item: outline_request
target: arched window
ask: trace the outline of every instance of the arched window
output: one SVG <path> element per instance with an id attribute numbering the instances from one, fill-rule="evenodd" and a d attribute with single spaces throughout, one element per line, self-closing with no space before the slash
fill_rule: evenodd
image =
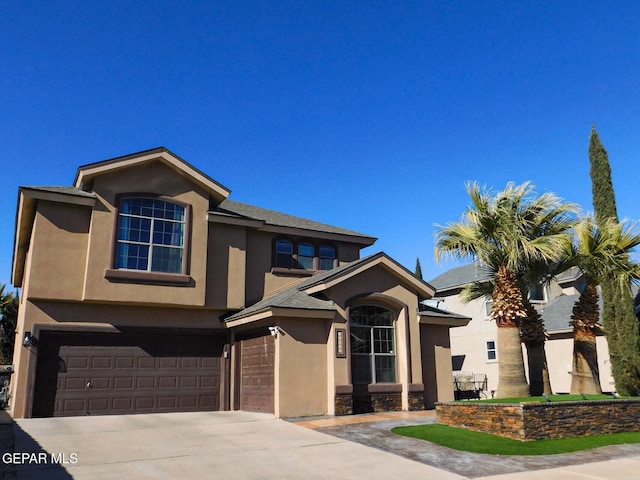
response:
<path id="1" fill-rule="evenodd" d="M 115 267 L 119 269 L 139 270 L 152 272 L 175 273 L 179 274 L 183 272 L 185 223 L 185 208 L 172 202 L 154 198 L 123 198 L 120 203 L 118 218 L 118 228 Z"/>
<path id="2" fill-rule="evenodd" d="M 335 261 L 336 255 L 336 251 L 334 247 L 330 245 L 320 245 L 319 250 L 319 270 L 330 270 L 334 268 Z"/>
<path id="3" fill-rule="evenodd" d="M 293 268 L 293 243 L 289 240 L 284 239 L 276 240 L 275 249 L 275 266 L 283 268 Z"/>
<path id="4" fill-rule="evenodd" d="M 353 384 L 386 383 L 396 383 L 395 330 L 395 316 L 392 311 L 378 306 L 367 305 L 350 308 L 350 335 L 352 380 Z"/>

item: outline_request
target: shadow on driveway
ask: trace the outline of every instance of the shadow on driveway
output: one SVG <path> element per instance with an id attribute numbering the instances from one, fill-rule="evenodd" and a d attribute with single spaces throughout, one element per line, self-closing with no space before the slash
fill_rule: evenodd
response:
<path id="1" fill-rule="evenodd" d="M 71 479 L 73 477 L 65 470 L 63 462 L 71 462 L 72 458 L 67 453 L 63 454 L 56 452 L 48 452 L 16 423 L 10 420 L 6 412 L 0 412 L 0 451 L 0 480 L 8 480 L 31 479 L 38 480 L 42 479 L 61 480 Z"/>

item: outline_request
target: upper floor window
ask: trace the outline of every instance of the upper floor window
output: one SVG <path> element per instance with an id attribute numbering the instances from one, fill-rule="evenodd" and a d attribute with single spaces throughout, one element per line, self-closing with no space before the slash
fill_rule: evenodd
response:
<path id="1" fill-rule="evenodd" d="M 275 246 L 275 266 L 283 268 L 293 268 L 293 243 L 288 240 L 277 240 Z"/>
<path id="2" fill-rule="evenodd" d="M 545 286 L 540 284 L 531 288 L 529 292 L 529 300 L 533 302 L 547 302 L 546 290 Z"/>
<path id="3" fill-rule="evenodd" d="M 320 244 L 319 246 L 308 240 L 304 240 L 295 242 L 287 238 L 280 238 L 275 241 L 274 246 L 274 267 L 290 269 L 299 269 L 312 271 L 319 270 L 332 270 L 336 265 L 336 248 L 328 244 Z"/>
<path id="4" fill-rule="evenodd" d="M 319 250 L 319 270 L 329 270 L 333 269 L 336 257 L 336 251 L 334 247 L 329 245 L 320 245 Z"/>
<path id="5" fill-rule="evenodd" d="M 298 244 L 298 253 L 297 260 L 299 268 L 310 270 L 314 270 L 314 261 L 315 249 L 313 245 L 309 243 L 304 242 Z"/>
<path id="6" fill-rule="evenodd" d="M 491 361 L 496 360 L 497 360 L 497 353 L 496 342 L 494 341 L 487 341 L 486 344 L 487 360 Z"/>
<path id="7" fill-rule="evenodd" d="M 172 202 L 153 198 L 124 198 L 120 203 L 115 266 L 119 269 L 139 270 L 151 272 L 174 273 L 181 274 L 183 270 L 185 235 L 185 208 Z"/>

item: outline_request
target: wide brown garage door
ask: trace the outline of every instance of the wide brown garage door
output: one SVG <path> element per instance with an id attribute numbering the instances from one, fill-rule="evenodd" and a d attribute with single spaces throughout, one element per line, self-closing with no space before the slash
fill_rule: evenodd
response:
<path id="1" fill-rule="evenodd" d="M 275 360 L 275 346 L 274 337 L 270 335 L 253 338 L 239 340 L 240 360 L 240 410 L 274 413 L 274 382 Z"/>
<path id="2" fill-rule="evenodd" d="M 221 361 L 223 341 L 220 337 L 212 335 L 169 335 L 110 333 L 98 334 L 41 332 L 39 343 L 32 416 L 36 417 L 142 413 L 213 410 L 220 410 Z"/>

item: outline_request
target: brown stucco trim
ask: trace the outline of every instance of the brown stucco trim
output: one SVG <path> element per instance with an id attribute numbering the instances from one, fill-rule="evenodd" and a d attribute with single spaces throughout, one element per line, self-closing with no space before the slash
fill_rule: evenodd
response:
<path id="1" fill-rule="evenodd" d="M 402 384 L 395 384 L 377 383 L 375 384 L 371 384 L 367 385 L 367 391 L 370 393 L 402 393 Z"/>
<path id="2" fill-rule="evenodd" d="M 252 314 L 246 317 L 239 318 L 225 323 L 227 327 L 231 328 L 252 323 L 272 317 L 305 318 L 310 319 L 331 320 L 335 318 L 335 310 L 319 310 L 309 309 L 287 308 L 283 308 L 273 307 Z"/>
<path id="3" fill-rule="evenodd" d="M 339 395 L 343 395 L 352 394 L 353 392 L 353 385 L 335 385 L 335 394 Z"/>
<path id="4" fill-rule="evenodd" d="M 412 393 L 417 392 L 423 392 L 425 388 L 423 383 L 414 383 L 416 384 L 410 383 L 408 386 L 408 392 Z"/>
<path id="5" fill-rule="evenodd" d="M 116 281 L 146 284 L 174 286 L 193 286 L 193 279 L 188 275 L 171 274 L 163 273 L 147 272 L 130 270 L 108 269 L 105 272 L 105 278 L 112 281 Z"/>

